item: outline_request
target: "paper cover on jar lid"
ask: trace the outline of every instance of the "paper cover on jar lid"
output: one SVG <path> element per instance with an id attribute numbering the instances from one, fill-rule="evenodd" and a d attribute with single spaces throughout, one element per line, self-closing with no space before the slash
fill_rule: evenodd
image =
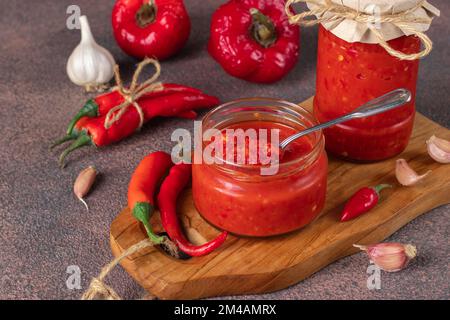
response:
<path id="1" fill-rule="evenodd" d="M 406 35 L 416 34 L 411 29 L 421 32 L 428 31 L 433 18 L 440 15 L 440 11 L 435 7 L 426 1 L 420 0 L 313 0 L 289 0 L 286 6 L 299 2 L 306 2 L 308 7 L 312 11 L 290 17 L 291 23 L 312 15 L 316 15 L 318 22 L 322 23 L 324 27 L 340 38 L 349 42 L 378 43 L 381 41 L 371 27 L 375 26 L 380 33 L 383 39 L 387 41 Z"/>

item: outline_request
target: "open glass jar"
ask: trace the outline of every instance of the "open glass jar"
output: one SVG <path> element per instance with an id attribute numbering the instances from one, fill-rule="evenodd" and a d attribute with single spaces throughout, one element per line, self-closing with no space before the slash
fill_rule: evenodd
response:
<path id="1" fill-rule="evenodd" d="M 318 131 L 294 142 L 286 149 L 278 165 L 278 171 L 272 175 L 261 175 L 261 165 L 238 164 L 234 162 L 212 163 L 193 163 L 192 179 L 193 197 L 196 208 L 205 219 L 217 227 L 239 235 L 250 236 L 270 236 L 286 233 L 303 227 L 315 219 L 324 207 L 327 181 L 327 158 L 324 148 L 324 140 L 322 132 Z M 278 130 L 280 141 L 294 133 L 318 123 L 311 114 L 297 105 L 278 100 L 254 98 L 238 100 L 222 105 L 208 113 L 202 121 L 203 132 L 209 129 L 217 129 L 222 132 L 229 128 L 246 130 L 251 128 L 256 129 Z M 209 142 L 202 142 L 202 154 L 209 143 Z"/>

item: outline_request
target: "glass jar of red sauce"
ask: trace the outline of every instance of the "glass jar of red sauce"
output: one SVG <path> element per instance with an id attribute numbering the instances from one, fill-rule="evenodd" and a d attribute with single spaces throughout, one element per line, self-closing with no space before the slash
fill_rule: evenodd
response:
<path id="1" fill-rule="evenodd" d="M 222 164 L 193 163 L 192 178 L 193 197 L 196 208 L 206 220 L 217 227 L 238 235 L 249 236 L 270 236 L 291 232 L 307 225 L 317 217 L 324 206 L 327 182 L 327 158 L 324 148 L 324 139 L 320 130 L 290 144 L 281 157 L 277 173 L 272 175 L 261 175 L 261 164 L 239 164 L 225 160 Z M 297 105 L 282 101 L 267 99 L 243 99 L 222 105 L 208 113 L 202 121 L 203 132 L 209 129 L 217 129 L 224 133 L 226 129 L 259 129 L 276 129 L 279 133 L 279 141 L 303 129 L 317 124 L 312 114 Z M 209 143 L 203 142 L 202 152 Z"/>
<path id="2" fill-rule="evenodd" d="M 392 157 L 402 152 L 407 145 L 412 131 L 415 113 L 415 98 L 419 61 L 401 60 L 391 55 L 378 44 L 356 42 L 350 43 L 340 38 L 320 25 L 318 44 L 318 53 L 316 83 L 316 95 L 314 101 L 314 114 L 320 122 L 325 122 L 348 113 L 363 104 L 376 97 L 398 88 L 405 88 L 412 92 L 411 102 L 404 106 L 376 116 L 354 120 L 328 128 L 324 130 L 327 151 L 339 157 L 359 161 L 377 161 Z M 420 49 L 420 40 L 414 36 L 402 36 L 387 42 L 391 47 L 406 54 L 418 53 Z"/>

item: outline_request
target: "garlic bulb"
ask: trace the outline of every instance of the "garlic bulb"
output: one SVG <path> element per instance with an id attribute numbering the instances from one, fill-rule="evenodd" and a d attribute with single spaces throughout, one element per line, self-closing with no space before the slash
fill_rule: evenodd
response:
<path id="1" fill-rule="evenodd" d="M 66 69 L 69 77 L 72 82 L 80 86 L 84 86 L 87 91 L 99 91 L 107 88 L 107 83 L 111 80 L 114 75 L 114 70 L 115 60 L 109 51 L 97 44 L 93 36 L 86 16 L 80 16 L 81 34 L 81 41 L 69 57 Z"/>
<path id="2" fill-rule="evenodd" d="M 396 162 L 395 174 L 398 181 L 401 185 L 406 186 L 411 186 L 415 184 L 427 176 L 431 171 L 431 170 L 427 171 L 426 173 L 422 175 L 418 175 L 408 164 L 405 159 L 398 159 Z"/>
<path id="3" fill-rule="evenodd" d="M 440 163 L 441 163 L 445 164 L 450 163 L 450 141 L 445 140 L 437 137 L 433 135 L 426 141 L 427 147 L 428 152 L 431 158 Z"/>
<path id="4" fill-rule="evenodd" d="M 414 258 L 417 254 L 417 250 L 415 246 L 408 244 L 405 245 L 400 243 L 380 243 L 367 246 L 358 245 L 354 244 L 353 246 L 358 248 L 366 252 L 370 259 L 380 268 L 385 271 L 390 272 L 394 272 L 399 271 L 405 268 L 410 260 Z"/>

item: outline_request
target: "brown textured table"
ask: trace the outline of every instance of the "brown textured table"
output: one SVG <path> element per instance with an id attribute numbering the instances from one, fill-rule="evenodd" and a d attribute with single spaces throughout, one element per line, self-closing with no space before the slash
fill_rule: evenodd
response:
<path id="1" fill-rule="evenodd" d="M 72 154 L 66 169 L 61 171 L 56 164 L 56 153 L 48 153 L 48 143 L 63 132 L 69 118 L 80 107 L 87 96 L 69 81 L 65 73 L 65 62 L 79 40 L 79 32 L 66 29 L 66 7 L 71 4 L 78 4 L 89 19 L 97 41 L 108 48 L 124 68 L 130 71 L 136 61 L 125 56 L 116 45 L 112 36 L 109 19 L 113 1 L 74 1 L 58 0 L 26 1 L 21 0 L 12 2 L 0 1 L 0 106 L 0 158 L 0 299 L 78 299 L 83 290 L 67 289 L 67 266 L 78 265 L 82 272 L 81 287 L 86 288 L 92 276 L 97 275 L 101 267 L 111 259 L 108 230 L 112 220 L 126 202 L 126 190 L 130 173 L 141 158 L 150 151 L 171 149 L 170 134 L 175 127 L 191 128 L 191 121 L 176 119 L 152 122 L 141 133 L 120 144 L 101 150 L 88 149 Z M 412 266 L 403 272 L 392 274 L 382 273 L 380 290 L 367 290 L 367 258 L 362 254 L 357 254 L 338 261 L 291 288 L 265 295 L 239 297 L 244 299 L 269 298 L 292 299 L 450 299 L 449 236 L 450 206 L 443 206 L 423 215 L 394 234 L 389 240 L 415 243 L 420 255 Z M 269 96 L 294 101 L 301 101 L 314 94 L 316 28 L 302 30 L 301 59 L 296 68 L 287 78 L 273 85 L 254 85 L 232 78 L 224 73 L 208 55 L 205 49 L 211 12 L 223 1 L 186 0 L 193 25 L 190 41 L 179 55 L 163 64 L 162 80 L 181 83 L 200 88 L 224 101 L 247 96 Z M 450 127 L 449 95 L 450 89 L 450 46 L 448 42 L 450 3 L 445 0 L 430 1 L 442 10 L 442 17 L 435 20 L 429 33 L 435 44 L 432 54 L 421 62 L 417 96 L 417 110 L 444 126 Z M 95 165 L 102 174 L 95 189 L 88 198 L 91 209 L 89 215 L 71 194 L 72 182 L 79 170 L 91 164 Z M 107 280 L 124 298 L 136 299 L 145 294 L 121 268 L 117 268 Z"/>

